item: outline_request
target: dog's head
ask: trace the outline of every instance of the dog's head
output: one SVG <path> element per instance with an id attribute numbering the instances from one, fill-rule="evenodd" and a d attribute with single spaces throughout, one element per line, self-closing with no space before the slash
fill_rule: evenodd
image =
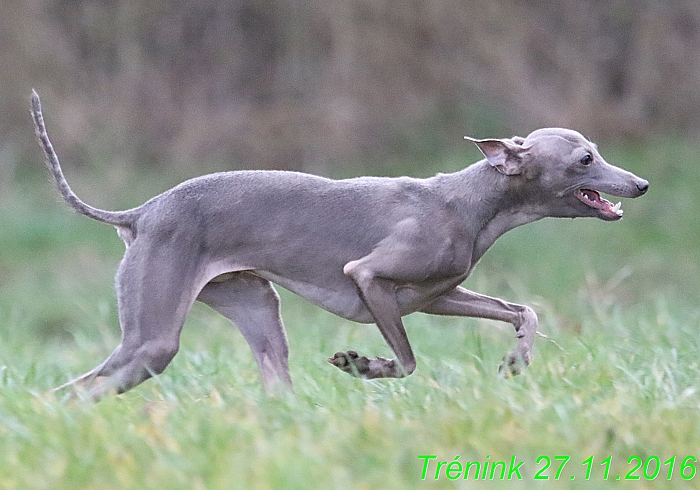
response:
<path id="1" fill-rule="evenodd" d="M 596 145 L 575 131 L 561 128 L 546 128 L 534 131 L 525 138 L 515 137 L 508 139 L 491 139 L 477 140 L 465 137 L 476 144 L 493 168 L 513 181 L 513 192 L 518 194 L 518 200 L 526 199 L 542 216 L 565 217 L 596 217 L 607 221 L 617 220 L 622 217 L 621 203 L 615 204 L 602 197 L 600 192 L 617 197 L 638 197 L 646 193 L 649 183 L 629 172 L 609 164 L 600 156 Z"/>

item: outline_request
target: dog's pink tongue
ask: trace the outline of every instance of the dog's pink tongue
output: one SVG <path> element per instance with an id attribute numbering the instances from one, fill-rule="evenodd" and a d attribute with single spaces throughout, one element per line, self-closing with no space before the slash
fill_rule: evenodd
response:
<path id="1" fill-rule="evenodd" d="M 601 197 L 599 192 L 588 189 L 582 189 L 576 192 L 576 197 L 589 206 L 600 210 L 604 213 L 616 216 L 621 217 L 623 212 L 620 208 L 621 204 L 614 205 L 609 201 Z"/>
<path id="2" fill-rule="evenodd" d="M 584 202 L 592 207 L 599 209 L 608 209 L 612 207 L 612 203 L 600 197 L 599 193 L 595 191 L 586 189 L 582 189 L 580 192 L 580 198 L 583 198 Z"/>

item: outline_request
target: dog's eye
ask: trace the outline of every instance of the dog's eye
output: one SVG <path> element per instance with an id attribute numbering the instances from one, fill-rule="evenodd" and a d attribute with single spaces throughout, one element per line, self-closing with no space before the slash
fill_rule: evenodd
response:
<path id="1" fill-rule="evenodd" d="M 580 161 L 581 164 L 585 166 L 586 166 L 590 165 L 593 161 L 593 158 L 591 154 L 586 154 Z"/>

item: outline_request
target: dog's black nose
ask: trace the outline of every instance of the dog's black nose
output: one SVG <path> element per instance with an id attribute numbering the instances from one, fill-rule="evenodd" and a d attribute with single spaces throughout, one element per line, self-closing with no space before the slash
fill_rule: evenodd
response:
<path id="1" fill-rule="evenodd" d="M 646 193 L 649 187 L 649 182 L 645 180 L 641 180 L 636 184 L 638 189 L 641 193 L 642 195 Z"/>

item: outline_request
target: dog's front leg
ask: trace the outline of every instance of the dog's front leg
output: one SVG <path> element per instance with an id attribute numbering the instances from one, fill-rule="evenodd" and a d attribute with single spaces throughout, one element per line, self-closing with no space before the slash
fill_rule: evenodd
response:
<path id="1" fill-rule="evenodd" d="M 415 358 L 402 322 L 399 308 L 396 298 L 395 284 L 391 281 L 377 276 L 371 270 L 367 261 L 362 261 L 349 262 L 344 269 L 345 274 L 352 278 L 356 285 L 361 299 L 372 315 L 382 335 L 397 356 L 397 360 L 359 356 L 355 351 L 341 352 L 336 353 L 333 357 L 328 359 L 331 364 L 354 376 L 368 379 L 393 377 L 398 378 L 409 375 L 415 370 L 416 364 Z"/>
<path id="2" fill-rule="evenodd" d="M 522 368 L 530 363 L 532 348 L 538 325 L 537 315 L 531 308 L 472 292 L 457 285 L 456 288 L 442 295 L 422 311 L 426 313 L 440 315 L 477 317 L 502 321 L 513 324 L 518 340 L 518 345 L 505 356 L 498 371 L 507 376 L 519 374 Z"/>

